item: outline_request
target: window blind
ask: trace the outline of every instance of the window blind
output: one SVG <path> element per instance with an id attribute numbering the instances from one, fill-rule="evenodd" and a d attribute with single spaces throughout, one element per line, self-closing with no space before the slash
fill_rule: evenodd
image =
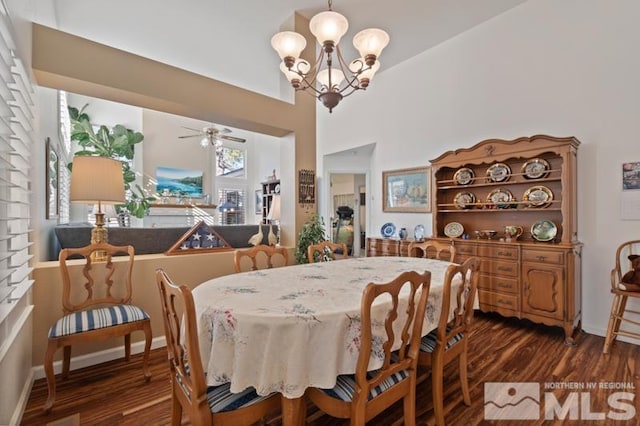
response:
<path id="1" fill-rule="evenodd" d="M 245 224 L 246 210 L 246 189 L 242 188 L 226 188 L 222 187 L 218 189 L 218 208 L 221 209 L 218 215 L 218 224 L 222 225 L 239 224 Z"/>
<path id="2" fill-rule="evenodd" d="M 60 161 L 59 172 L 59 183 L 58 194 L 59 198 L 58 202 L 59 206 L 59 223 L 68 223 L 70 219 L 69 199 L 70 179 L 70 172 L 67 166 L 72 161 L 71 142 L 71 127 L 70 118 L 68 110 L 67 93 L 62 90 L 58 91 L 59 127 L 61 146 L 59 152 Z"/>
<path id="3" fill-rule="evenodd" d="M 14 302 L 20 299 L 32 286 L 32 261 L 30 233 L 30 203 L 32 155 L 34 143 L 32 137 L 35 118 L 34 105 L 34 91 L 28 73 L 20 59 L 16 56 L 11 24 L 6 8 L 0 3 L 0 168 L 0 321 L 4 320 L 11 310 Z"/>

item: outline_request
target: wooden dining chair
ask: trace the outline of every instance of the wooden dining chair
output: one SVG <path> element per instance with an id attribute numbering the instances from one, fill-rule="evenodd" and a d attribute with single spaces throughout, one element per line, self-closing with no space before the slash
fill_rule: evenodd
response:
<path id="1" fill-rule="evenodd" d="M 422 324 L 425 313 L 431 278 L 431 273 L 427 271 L 422 274 L 410 270 L 401 274 L 389 283 L 382 284 L 370 283 L 365 287 L 361 302 L 361 325 L 360 350 L 357 361 L 355 374 L 338 376 L 336 386 L 331 389 L 307 388 L 306 396 L 322 411 L 334 417 L 350 419 L 350 425 L 362 425 L 399 400 L 403 399 L 404 425 L 415 425 L 416 382 L 417 376 L 417 361 Z M 380 316 L 373 313 L 376 308 L 373 304 L 390 297 L 392 301 L 383 321 L 379 321 Z M 369 362 L 374 357 L 383 363 L 378 370 L 368 371 Z M 399 293 L 406 288 L 408 294 L 401 300 Z M 378 302 L 378 313 L 381 305 L 386 306 Z M 395 330 L 402 330 L 396 336 Z M 375 325 L 377 333 L 372 332 Z M 392 347 L 399 344 L 399 348 Z"/>
<path id="2" fill-rule="evenodd" d="M 476 257 L 470 257 L 461 265 L 451 265 L 446 269 L 442 298 L 442 305 L 438 327 L 421 339 L 418 366 L 431 368 L 433 403 L 436 425 L 444 426 L 443 387 L 443 367 L 454 359 L 459 358 L 459 374 L 464 403 L 470 405 L 470 398 L 467 373 L 468 345 L 469 334 L 472 323 L 474 311 L 474 305 L 479 277 L 480 260 Z M 454 294 L 452 287 L 453 281 L 457 277 L 462 281 Z M 452 297 L 455 297 L 456 304 L 452 313 L 451 311 Z"/>
<path id="3" fill-rule="evenodd" d="M 308 248 L 308 259 L 309 263 L 313 263 L 327 261 L 336 260 L 338 254 L 341 256 L 337 259 L 348 259 L 348 252 L 346 244 L 342 243 L 334 243 L 330 241 L 324 241 L 320 243 L 311 245 Z"/>
<path id="4" fill-rule="evenodd" d="M 63 347 L 62 377 L 67 378 L 70 368 L 71 345 L 85 343 L 124 335 L 125 360 L 129 361 L 131 350 L 131 332 L 142 331 L 146 337 L 143 358 L 143 372 L 145 380 L 149 382 L 151 375 L 148 364 L 152 335 L 149 315 L 142 308 L 131 305 L 132 293 L 132 271 L 134 263 L 134 246 L 117 246 L 101 243 L 79 248 L 68 248 L 60 251 L 59 260 L 63 286 L 62 291 L 62 306 L 64 315 L 50 327 L 44 361 L 44 368 L 48 386 L 48 398 L 45 404 L 45 411 L 49 412 L 54 403 L 56 386 L 53 363 L 55 353 L 59 348 Z M 85 261 L 82 270 L 82 277 L 72 281 L 69 262 L 70 258 L 81 258 Z M 105 262 L 92 260 L 92 255 L 98 251 L 105 258 Z M 120 254 L 126 255 L 114 261 L 113 257 Z"/>
<path id="5" fill-rule="evenodd" d="M 427 240 L 422 242 L 411 242 L 408 246 L 408 252 L 410 257 L 419 257 L 436 259 L 449 261 L 450 262 L 454 262 L 456 253 L 455 247 L 451 244 L 447 244 L 432 240 Z"/>
<path id="6" fill-rule="evenodd" d="M 633 240 L 622 243 L 616 250 L 615 265 L 611 272 L 611 291 L 614 295 L 608 326 L 603 349 L 604 354 L 608 353 L 611 346 L 618 336 L 624 336 L 628 338 L 640 339 L 640 333 L 631 329 L 640 326 L 638 318 L 640 310 L 627 308 L 627 302 L 629 298 L 640 299 L 640 254 L 640 240 Z M 624 322 L 626 329 L 620 328 Z"/>
<path id="7" fill-rule="evenodd" d="M 172 387 L 172 404 L 171 425 L 176 426 L 181 424 L 183 410 L 187 413 L 191 424 L 195 426 L 206 425 L 226 424 L 230 425 L 253 424 L 281 406 L 280 397 L 276 392 L 266 396 L 259 396 L 253 388 L 248 388 L 239 393 L 230 393 L 230 383 L 217 386 L 207 386 L 200 353 L 194 300 L 190 289 L 186 285 L 176 286 L 162 269 L 158 269 L 155 275 L 160 296 Z"/>
<path id="8" fill-rule="evenodd" d="M 250 260 L 251 270 L 265 269 L 265 268 L 269 269 L 275 266 L 287 266 L 289 262 L 289 257 L 288 250 L 284 247 L 277 247 L 260 244 L 248 249 L 237 249 L 234 254 L 234 268 L 235 272 L 240 272 L 242 271 L 243 260 L 246 258 Z M 273 259 L 277 259 L 276 265 L 274 265 Z"/>

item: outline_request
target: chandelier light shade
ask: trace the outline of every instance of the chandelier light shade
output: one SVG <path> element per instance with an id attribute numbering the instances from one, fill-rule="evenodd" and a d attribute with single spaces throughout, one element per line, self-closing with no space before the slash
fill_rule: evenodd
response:
<path id="1" fill-rule="evenodd" d="M 358 90 L 366 90 L 380 65 L 378 59 L 382 51 L 389 44 L 389 35 L 383 30 L 374 28 L 362 30 L 354 36 L 353 43 L 361 56 L 347 64 L 341 53 L 339 43 L 349 28 L 348 20 L 342 15 L 331 10 L 333 1 L 328 1 L 329 10 L 317 14 L 310 20 L 309 27 L 321 47 L 320 52 L 314 66 L 299 57 L 306 44 L 306 39 L 301 35 L 291 31 L 279 32 L 271 38 L 272 47 L 277 51 L 282 61 L 280 68 L 295 90 L 302 90 L 315 96 L 331 111 L 345 97 Z"/>
<path id="2" fill-rule="evenodd" d="M 98 209 L 94 209 L 96 220 L 91 235 L 91 243 L 108 243 L 108 231 L 104 226 L 105 213 L 102 205 L 110 205 L 125 204 L 124 182 L 122 165 L 120 161 L 108 158 L 95 156 L 75 156 L 72 165 L 70 188 L 70 203 L 96 204 Z M 95 252 L 91 255 L 93 260 L 102 260 L 102 252 Z"/>

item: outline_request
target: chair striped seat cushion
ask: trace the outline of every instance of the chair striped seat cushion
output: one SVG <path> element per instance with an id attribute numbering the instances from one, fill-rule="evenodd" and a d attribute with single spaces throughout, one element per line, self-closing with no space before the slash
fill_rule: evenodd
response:
<path id="1" fill-rule="evenodd" d="M 230 393 L 230 382 L 222 385 L 208 387 L 207 392 L 208 404 L 212 413 L 226 412 L 243 408 L 270 398 L 273 394 L 265 396 L 261 396 L 256 393 L 255 389 L 251 387 L 246 389 L 239 393 Z"/>
<path id="2" fill-rule="evenodd" d="M 437 338 L 437 329 L 431 332 L 425 336 L 421 339 L 420 350 L 422 352 L 426 352 L 431 353 L 435 350 Z M 447 342 L 446 349 L 448 349 L 452 347 L 460 341 L 461 341 L 463 337 L 463 333 L 459 333 L 455 335 Z"/>
<path id="3" fill-rule="evenodd" d="M 138 307 L 130 305 L 116 305 L 107 307 L 75 312 L 67 315 L 57 321 L 49 330 L 49 338 L 59 337 L 87 331 L 109 327 L 137 321 L 149 319 L 149 315 L 144 311 Z"/>
<path id="4" fill-rule="evenodd" d="M 355 392 L 355 375 L 351 374 L 352 375 L 341 375 L 337 377 L 336 386 L 331 389 L 318 389 L 321 391 L 334 398 L 349 402 L 352 400 Z M 370 391 L 367 399 L 371 400 L 383 392 L 407 378 L 410 374 L 405 370 L 401 370 L 386 379 Z M 372 371 L 367 373 L 367 378 L 372 378 L 378 371 Z"/>

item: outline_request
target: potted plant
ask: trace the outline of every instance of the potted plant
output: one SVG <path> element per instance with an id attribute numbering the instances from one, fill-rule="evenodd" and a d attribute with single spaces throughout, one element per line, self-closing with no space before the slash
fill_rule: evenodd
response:
<path id="1" fill-rule="evenodd" d="M 91 123 L 89 115 L 84 111 L 88 104 L 79 110 L 74 107 L 68 107 L 71 124 L 71 140 L 77 142 L 81 149 L 73 154 L 79 156 L 100 156 L 118 160 L 122 163 L 125 191 L 129 191 L 129 198 L 124 206 L 131 215 L 141 218 L 148 212 L 151 202 L 157 199 L 149 195 L 137 183 L 133 189 L 131 184 L 136 180 L 135 172 L 131 169 L 130 162 L 133 158 L 135 145 L 143 141 L 144 137 L 140 132 L 136 132 L 119 124 L 110 129 L 102 124 L 96 131 Z"/>
<path id="2" fill-rule="evenodd" d="M 298 264 L 308 263 L 307 251 L 310 245 L 321 243 L 327 239 L 325 235 L 325 226 L 323 218 L 316 213 L 313 213 L 308 222 L 304 224 L 302 229 L 299 234 L 295 254 L 296 260 Z"/>

